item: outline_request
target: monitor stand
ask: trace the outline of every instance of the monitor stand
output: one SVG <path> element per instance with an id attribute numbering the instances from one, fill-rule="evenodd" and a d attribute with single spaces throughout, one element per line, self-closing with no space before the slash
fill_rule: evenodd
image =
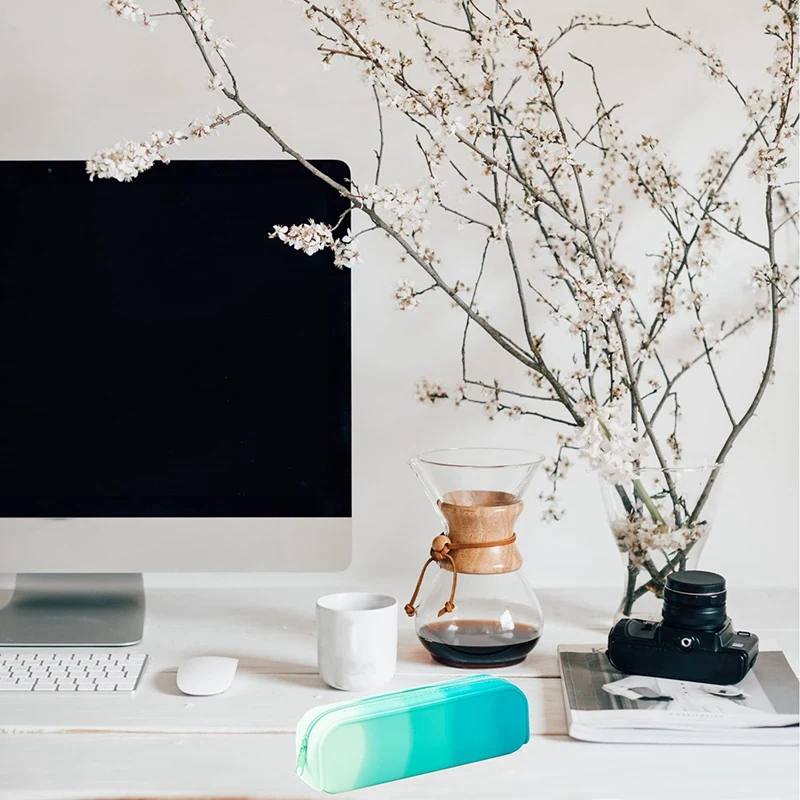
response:
<path id="1" fill-rule="evenodd" d="M 123 646 L 137 644 L 142 639 L 145 608 L 143 579 L 141 573 L 97 574 L 24 573 L 17 575 L 14 592 L 8 605 L 0 609 L 0 648 L 12 646 Z"/>

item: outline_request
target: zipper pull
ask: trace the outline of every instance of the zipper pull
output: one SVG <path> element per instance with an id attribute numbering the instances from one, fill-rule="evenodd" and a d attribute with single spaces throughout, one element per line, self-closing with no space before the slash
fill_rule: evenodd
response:
<path id="1" fill-rule="evenodd" d="M 308 737 L 306 736 L 303 740 L 297 758 L 295 774 L 301 777 L 305 769 L 307 761 Z"/>

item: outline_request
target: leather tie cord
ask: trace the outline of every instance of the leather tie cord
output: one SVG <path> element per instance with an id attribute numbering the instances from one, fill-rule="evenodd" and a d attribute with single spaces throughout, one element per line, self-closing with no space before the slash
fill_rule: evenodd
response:
<path id="1" fill-rule="evenodd" d="M 440 563 L 446 560 L 450 563 L 453 573 L 451 591 L 449 599 L 439 611 L 437 616 L 440 617 L 454 610 L 458 571 L 454 560 L 450 552 L 459 550 L 506 546 L 514 543 L 516 539 L 515 533 L 509 538 L 502 540 L 485 542 L 465 543 L 454 543 L 443 533 L 434 538 L 430 552 L 430 556 L 423 566 L 411 599 L 404 609 L 407 615 L 411 617 L 415 615 L 417 610 L 414 604 L 421 588 L 425 573 L 429 565 L 434 562 Z"/>

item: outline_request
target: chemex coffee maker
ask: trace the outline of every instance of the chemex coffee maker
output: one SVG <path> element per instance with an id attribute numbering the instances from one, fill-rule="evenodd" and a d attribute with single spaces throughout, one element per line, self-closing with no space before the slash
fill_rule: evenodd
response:
<path id="1" fill-rule="evenodd" d="M 444 532 L 436 536 L 405 613 L 415 618 L 416 632 L 421 642 L 436 660 L 449 666 L 475 668 L 507 666 L 523 661 L 536 645 L 543 631 L 543 616 L 537 598 L 521 572 L 522 560 L 516 544 L 515 524 L 523 509 L 522 499 L 543 457 L 523 450 L 486 448 L 458 448 L 424 453 L 412 459 L 409 464 L 423 484 L 442 521 Z M 436 564 L 436 579 L 424 581 L 428 567 Z"/>

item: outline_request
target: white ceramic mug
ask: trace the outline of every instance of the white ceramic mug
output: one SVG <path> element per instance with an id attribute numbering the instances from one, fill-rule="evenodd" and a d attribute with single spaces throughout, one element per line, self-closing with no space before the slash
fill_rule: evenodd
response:
<path id="1" fill-rule="evenodd" d="M 334 688 L 350 691 L 366 690 L 390 682 L 396 669 L 398 616 L 396 599 L 385 595 L 359 592 L 349 592 L 328 595 L 320 598 L 316 603 L 318 668 L 323 681 Z"/>

